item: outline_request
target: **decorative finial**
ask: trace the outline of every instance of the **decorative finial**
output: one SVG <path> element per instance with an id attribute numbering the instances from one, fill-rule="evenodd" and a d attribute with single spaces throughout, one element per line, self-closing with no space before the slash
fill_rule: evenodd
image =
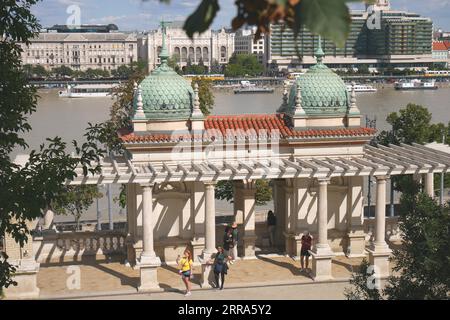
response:
<path id="1" fill-rule="evenodd" d="M 302 98 L 301 87 L 298 83 L 297 85 L 296 98 L 295 115 L 305 115 L 305 112 L 303 108 L 302 107 Z"/>
<path id="2" fill-rule="evenodd" d="M 288 94 L 287 81 L 284 81 L 283 86 L 283 106 L 287 106 L 288 102 Z"/>
<path id="3" fill-rule="evenodd" d="M 324 56 L 325 55 L 323 50 L 322 49 L 322 40 L 320 34 L 318 37 L 318 46 L 316 51 L 315 54 L 316 59 L 318 64 L 321 64 Z"/>
<path id="4" fill-rule="evenodd" d="M 141 85 L 138 86 L 137 95 L 137 100 L 135 117 L 136 119 L 140 119 L 145 118 L 145 114 L 143 109 L 143 105 L 142 92 Z"/>
<path id="5" fill-rule="evenodd" d="M 133 92 L 135 95 L 138 89 L 138 85 L 136 81 L 134 81 L 133 88 Z"/>
<path id="6" fill-rule="evenodd" d="M 198 84 L 196 81 L 194 84 L 194 101 L 193 105 L 192 118 L 203 118 L 203 114 L 200 108 L 199 93 Z"/>
<path id="7" fill-rule="evenodd" d="M 169 57 L 170 57 L 169 54 L 166 44 L 166 28 L 171 22 L 166 21 L 162 20 L 161 22 L 162 36 L 162 47 L 159 56 L 161 60 L 161 64 L 166 63 Z"/>
<path id="8" fill-rule="evenodd" d="M 352 80 L 351 86 L 350 103 L 350 107 L 348 111 L 349 114 L 359 114 L 360 112 L 356 104 L 356 89 L 355 91 L 356 83 L 353 81 Z"/>

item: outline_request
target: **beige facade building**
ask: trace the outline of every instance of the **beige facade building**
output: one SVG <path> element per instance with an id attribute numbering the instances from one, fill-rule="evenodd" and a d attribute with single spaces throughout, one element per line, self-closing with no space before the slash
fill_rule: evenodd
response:
<path id="1" fill-rule="evenodd" d="M 267 49 L 268 41 L 268 35 L 264 35 L 258 40 L 254 41 L 254 39 L 256 28 L 250 29 L 241 29 L 236 32 L 235 37 L 235 54 L 253 54 L 257 56 L 259 62 L 265 66 L 267 64 L 268 56 L 268 47 Z"/>
<path id="2" fill-rule="evenodd" d="M 227 32 L 225 29 L 214 31 L 210 29 L 199 35 L 195 35 L 193 40 L 189 39 L 182 27 L 182 23 L 174 22 L 167 26 L 167 33 L 166 44 L 170 57 L 176 57 L 180 67 L 186 66 L 189 60 L 193 64 L 197 64 L 201 61 L 208 67 L 216 62 L 221 65 L 227 64 L 234 51 L 234 33 Z M 149 71 L 155 69 L 160 63 L 159 55 L 162 45 L 162 30 L 160 28 L 139 37 L 139 57 L 147 62 Z"/>
<path id="3" fill-rule="evenodd" d="M 48 70 L 64 65 L 76 70 L 84 71 L 90 68 L 94 69 L 113 70 L 122 65 L 127 65 L 137 60 L 138 55 L 137 46 L 137 34 L 129 33 L 114 32 L 108 33 L 72 33 L 44 32 L 39 34 L 36 38 L 32 40 L 29 46 L 23 45 L 22 61 L 24 65 L 28 64 L 33 65 L 40 65 L 44 67 Z"/>

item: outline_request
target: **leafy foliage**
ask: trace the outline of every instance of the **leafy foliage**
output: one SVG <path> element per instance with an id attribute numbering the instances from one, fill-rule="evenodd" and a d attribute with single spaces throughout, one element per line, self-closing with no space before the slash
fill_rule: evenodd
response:
<path id="1" fill-rule="evenodd" d="M 384 145 L 405 143 L 409 144 L 413 142 L 422 144 L 434 141 L 443 142 L 443 137 L 448 144 L 450 141 L 450 124 L 446 126 L 442 123 L 432 124 L 431 122 L 432 116 L 428 109 L 420 105 L 409 103 L 406 107 L 398 112 L 394 112 L 388 115 L 386 120 L 393 128 L 389 131 L 383 131 L 376 137 L 376 142 Z M 409 188 L 412 181 L 412 176 L 394 176 L 393 178 L 395 189 L 403 192 L 404 188 Z M 450 176 L 447 172 L 445 176 L 445 186 L 450 187 Z"/>
<path id="2" fill-rule="evenodd" d="M 0 252 L 0 299 L 4 298 L 3 297 L 3 288 L 7 288 L 11 285 L 17 285 L 17 282 L 12 279 L 12 275 L 15 273 L 16 269 L 15 267 L 11 265 L 7 262 L 8 256 L 7 254 L 1 251 Z"/>
<path id="3" fill-rule="evenodd" d="M 84 175 L 92 174 L 100 170 L 98 162 L 104 151 L 97 145 L 101 127 L 90 125 L 84 136 L 85 142 L 79 145 L 75 140 L 71 144 L 75 151 L 75 157 L 70 154 L 65 143 L 58 137 L 46 140 L 47 144 L 42 143 L 38 150 L 31 151 L 28 158 L 20 165 L 12 161 L 10 157 L 11 152 L 17 147 L 26 148 L 27 144 L 21 135 L 31 130 L 27 117 L 36 110 L 37 97 L 36 90 L 32 87 L 27 85 L 27 78 L 21 65 L 20 57 L 22 50 L 17 42 L 29 43 L 29 39 L 33 37 L 40 27 L 36 19 L 30 12 L 30 7 L 38 2 L 33 0 L 12 1 L 7 0 L 0 3 L 0 33 L 2 37 L 0 43 L 0 68 L 1 72 L 0 83 L 0 224 L 0 236 L 9 233 L 22 247 L 28 239 L 29 231 L 25 222 L 41 217 L 41 210 L 50 206 L 53 201 L 64 195 L 65 189 L 64 184 L 76 176 L 75 167 L 82 166 Z M 3 254 L 0 272 L 0 287 L 12 284 L 10 274 L 14 271 Z"/>
<path id="4" fill-rule="evenodd" d="M 417 184 L 415 190 L 403 193 L 400 205 L 400 212 L 401 220 L 400 229 L 403 234 L 403 247 L 393 251 L 394 272 L 399 272 L 400 276 L 390 276 L 385 292 L 389 299 L 448 299 L 450 290 L 450 211 L 448 206 L 441 207 L 430 197 L 424 193 L 419 193 Z"/>
<path id="5" fill-rule="evenodd" d="M 76 230 L 80 230 L 80 220 L 83 212 L 87 210 L 93 203 L 95 198 L 99 198 L 103 196 L 99 191 L 97 185 L 81 185 L 79 186 L 66 186 L 61 195 L 52 202 L 51 206 L 54 211 L 59 214 L 71 214 L 74 216 L 76 223 Z"/>
<path id="6" fill-rule="evenodd" d="M 353 272 L 350 281 L 350 283 L 353 287 L 345 289 L 344 294 L 348 300 L 381 300 L 382 298 L 379 290 L 375 288 L 370 290 L 368 284 L 372 284 L 372 278 L 374 274 L 374 269 L 371 273 L 369 270 L 370 265 L 366 258 L 364 258 L 359 267 L 357 272 Z"/>
<path id="7" fill-rule="evenodd" d="M 192 79 L 191 85 L 194 89 L 195 82 L 196 83 L 198 84 L 199 94 L 200 108 L 203 114 L 205 115 L 209 115 L 214 105 L 214 95 L 212 91 L 212 80 L 204 77 L 196 77 Z"/>
<path id="8" fill-rule="evenodd" d="M 400 203 L 400 229 L 403 235 L 403 243 L 401 248 L 393 251 L 392 261 L 394 265 L 393 271 L 398 274 L 389 277 L 385 289 L 381 291 L 367 288 L 367 261 L 363 262 L 358 273 L 352 275 L 352 288 L 346 290 L 347 299 L 369 299 L 384 296 L 391 300 L 399 300 L 412 299 L 416 300 L 433 299 L 450 299 L 450 208 L 446 206 L 440 206 L 430 197 L 424 193 L 420 193 L 418 184 L 411 182 L 408 188 L 404 190 Z"/>
<path id="9" fill-rule="evenodd" d="M 230 59 L 229 63 L 226 67 L 224 73 L 226 77 L 234 77 L 251 76 L 255 76 L 259 75 L 263 72 L 264 68 L 262 64 L 258 60 L 256 56 L 252 54 L 234 54 Z"/>
<path id="10" fill-rule="evenodd" d="M 256 190 L 255 199 L 256 205 L 263 205 L 272 200 L 272 189 L 268 180 L 261 180 L 256 180 L 255 185 Z M 233 202 L 234 196 L 233 185 L 233 181 L 221 181 L 217 183 L 215 190 L 215 199 L 225 200 L 231 203 Z"/>

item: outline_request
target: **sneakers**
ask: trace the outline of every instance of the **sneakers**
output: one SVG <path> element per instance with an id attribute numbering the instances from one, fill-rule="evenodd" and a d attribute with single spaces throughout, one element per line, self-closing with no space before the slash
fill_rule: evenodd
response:
<path id="1" fill-rule="evenodd" d="M 235 261 L 233 260 L 229 261 L 230 264 L 233 265 Z"/>
<path id="2" fill-rule="evenodd" d="M 185 293 L 187 294 L 183 295 L 186 297 L 191 295 L 191 292 L 189 291 Z"/>

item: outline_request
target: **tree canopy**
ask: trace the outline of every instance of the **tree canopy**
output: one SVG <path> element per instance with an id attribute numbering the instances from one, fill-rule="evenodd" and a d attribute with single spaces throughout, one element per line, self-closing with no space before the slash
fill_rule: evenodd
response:
<path id="1" fill-rule="evenodd" d="M 35 88 L 28 85 L 27 78 L 21 65 L 21 58 L 22 48 L 16 43 L 21 42 L 28 43 L 40 28 L 38 21 L 30 12 L 30 7 L 38 2 L 34 0 L 25 0 L 21 1 L 5 0 L 0 7 L 0 32 L 2 36 L 0 40 L 0 69 L 2 73 L 0 81 L 0 236 L 8 233 L 22 246 L 28 239 L 29 232 L 26 222 L 42 216 L 41 210 L 50 206 L 51 202 L 63 195 L 65 191 L 64 185 L 66 181 L 74 179 L 76 175 L 75 168 L 82 165 L 84 176 L 99 171 L 99 166 L 92 167 L 90 163 L 97 163 L 104 152 L 97 144 L 99 136 L 98 126 L 90 125 L 85 134 L 83 143 L 72 141 L 71 145 L 76 156 L 72 156 L 67 144 L 58 137 L 46 139 L 37 150 L 32 150 L 23 165 L 16 164 L 10 157 L 11 152 L 17 148 L 27 149 L 28 145 L 21 135 L 32 130 L 28 120 L 29 115 L 35 112 L 38 98 Z M 11 275 L 15 268 L 8 263 L 8 257 L 4 252 L 0 252 L 0 291 L 4 287 L 14 284 Z"/>
<path id="2" fill-rule="evenodd" d="M 229 61 L 228 65 L 225 68 L 224 73 L 226 77 L 233 77 L 252 76 L 256 76 L 261 75 L 264 70 L 263 66 L 258 60 L 256 56 L 252 54 L 233 54 Z"/>

